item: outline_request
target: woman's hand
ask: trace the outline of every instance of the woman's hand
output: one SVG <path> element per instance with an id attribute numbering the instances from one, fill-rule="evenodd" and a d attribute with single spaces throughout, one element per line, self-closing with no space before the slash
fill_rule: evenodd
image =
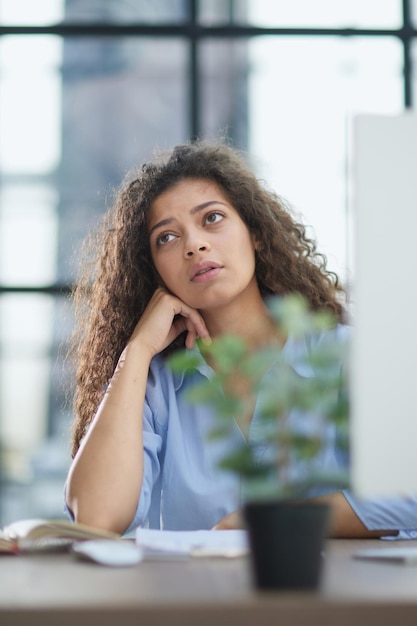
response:
<path id="1" fill-rule="evenodd" d="M 244 521 L 242 513 L 240 510 L 228 514 L 225 516 L 214 526 L 212 530 L 223 530 L 244 529 Z"/>
<path id="2" fill-rule="evenodd" d="M 162 351 L 174 341 L 182 332 L 187 331 L 186 342 L 186 348 L 192 348 L 199 336 L 205 343 L 210 343 L 211 339 L 203 318 L 197 310 L 190 307 L 181 300 L 167 291 L 163 288 L 158 288 L 153 295 L 148 305 L 135 328 L 129 343 L 134 342 L 139 338 L 142 347 L 147 346 L 151 357 Z"/>

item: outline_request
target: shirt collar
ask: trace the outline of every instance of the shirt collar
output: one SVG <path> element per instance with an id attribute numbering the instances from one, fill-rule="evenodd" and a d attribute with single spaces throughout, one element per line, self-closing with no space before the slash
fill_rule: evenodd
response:
<path id="1" fill-rule="evenodd" d="M 290 335 L 287 339 L 282 349 L 282 353 L 286 356 L 287 361 L 297 374 L 305 378 L 312 378 L 315 374 L 312 366 L 308 358 L 309 349 L 308 344 L 308 337 L 296 338 Z M 198 363 L 195 368 L 201 375 L 207 378 L 214 376 L 214 371 L 206 362 L 197 345 L 190 349 L 198 359 Z M 176 392 L 180 389 L 184 383 L 186 372 L 185 371 L 174 375 L 174 385 Z"/>

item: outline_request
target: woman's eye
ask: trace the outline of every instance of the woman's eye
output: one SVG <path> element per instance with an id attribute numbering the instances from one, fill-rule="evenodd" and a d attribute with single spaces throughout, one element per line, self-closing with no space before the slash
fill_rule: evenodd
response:
<path id="1" fill-rule="evenodd" d="M 211 212 L 206 216 L 205 221 L 210 224 L 213 224 L 217 222 L 222 220 L 224 216 L 221 213 L 217 212 Z"/>
<path id="2" fill-rule="evenodd" d="M 156 239 L 156 245 L 159 246 L 164 245 L 170 242 L 175 236 L 171 233 L 161 233 Z"/>

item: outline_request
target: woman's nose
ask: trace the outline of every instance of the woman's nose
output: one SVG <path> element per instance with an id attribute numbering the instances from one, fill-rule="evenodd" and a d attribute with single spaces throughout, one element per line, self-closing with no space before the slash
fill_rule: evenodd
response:
<path id="1" fill-rule="evenodd" d="M 203 241 L 200 239 L 191 240 L 189 239 L 186 244 L 185 253 L 187 257 L 191 257 L 198 252 L 202 252 L 207 251 L 211 248 L 207 241 Z"/>

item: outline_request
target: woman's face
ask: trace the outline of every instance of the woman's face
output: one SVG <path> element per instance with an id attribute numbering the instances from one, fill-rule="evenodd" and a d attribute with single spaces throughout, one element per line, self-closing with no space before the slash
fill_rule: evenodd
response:
<path id="1" fill-rule="evenodd" d="M 194 309 L 207 310 L 226 305 L 235 300 L 258 292 L 255 274 L 255 241 L 236 210 L 230 203 L 221 189 L 214 182 L 203 179 L 187 179 L 178 183 L 157 197 L 151 205 L 148 226 L 152 258 L 157 271 L 166 288 Z"/>

